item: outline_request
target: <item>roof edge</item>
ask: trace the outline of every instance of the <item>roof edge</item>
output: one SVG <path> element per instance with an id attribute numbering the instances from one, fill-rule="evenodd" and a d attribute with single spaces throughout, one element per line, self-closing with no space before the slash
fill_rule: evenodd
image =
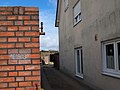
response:
<path id="1" fill-rule="evenodd" d="M 56 14 L 55 27 L 59 27 L 59 21 L 58 17 L 59 7 L 59 2 L 61 1 L 57 0 L 57 5 Z"/>

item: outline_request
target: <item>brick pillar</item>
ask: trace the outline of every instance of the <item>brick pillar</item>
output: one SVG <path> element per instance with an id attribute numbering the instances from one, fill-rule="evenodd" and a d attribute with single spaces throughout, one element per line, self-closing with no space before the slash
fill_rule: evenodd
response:
<path id="1" fill-rule="evenodd" d="M 34 7 L 0 7 L 0 90 L 40 90 L 40 63 L 39 44 L 39 12 L 38 8 Z"/>

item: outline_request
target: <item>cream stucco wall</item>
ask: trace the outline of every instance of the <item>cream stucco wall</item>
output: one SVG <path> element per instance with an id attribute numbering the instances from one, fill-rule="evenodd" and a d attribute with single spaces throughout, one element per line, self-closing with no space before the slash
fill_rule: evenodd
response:
<path id="1" fill-rule="evenodd" d="M 74 52 L 74 48 L 81 47 L 82 47 L 83 51 L 84 67 L 84 77 L 83 82 L 87 83 L 88 85 L 92 85 L 96 87 L 100 88 L 103 90 L 120 90 L 120 78 L 111 77 L 106 75 L 103 75 L 102 72 L 102 48 L 101 42 L 107 40 L 113 39 L 116 38 L 120 38 L 120 0 L 81 0 L 81 5 L 82 21 L 75 26 L 73 24 L 73 8 L 76 3 L 79 0 L 69 0 L 69 6 L 67 10 L 65 12 L 64 9 L 64 4 L 63 0 L 59 0 L 62 1 L 60 15 L 59 31 L 60 47 L 60 66 L 61 70 L 73 76 L 75 75 L 75 65 Z M 97 35 L 97 42 L 95 39 L 95 35 Z"/>

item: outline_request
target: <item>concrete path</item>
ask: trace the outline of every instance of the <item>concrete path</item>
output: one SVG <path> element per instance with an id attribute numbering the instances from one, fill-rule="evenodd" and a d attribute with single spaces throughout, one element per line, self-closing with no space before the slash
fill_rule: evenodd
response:
<path id="1" fill-rule="evenodd" d="M 69 77 L 68 77 L 64 74 L 55 69 L 50 66 L 44 66 L 42 69 L 42 85 L 45 90 L 94 90 L 92 89 L 91 89 L 88 87 L 84 85 L 79 83 L 75 80 Z"/>

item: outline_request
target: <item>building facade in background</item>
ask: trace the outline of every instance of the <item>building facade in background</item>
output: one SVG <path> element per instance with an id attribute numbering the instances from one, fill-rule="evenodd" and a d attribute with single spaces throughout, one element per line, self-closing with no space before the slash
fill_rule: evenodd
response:
<path id="1" fill-rule="evenodd" d="M 50 55 L 53 54 L 58 53 L 58 51 L 50 50 L 46 51 L 42 50 L 41 52 L 40 50 L 41 55 L 41 59 L 43 62 L 43 64 L 50 64 L 51 63 L 50 59 Z"/>
<path id="2" fill-rule="evenodd" d="M 120 88 L 120 36 L 120 0 L 58 0 L 57 12 L 56 17 L 56 25 L 59 29 L 59 39 L 60 49 L 59 47 L 60 53 L 59 51 L 60 59 L 60 69 L 65 72 L 72 76 L 77 77 L 79 77 L 77 79 L 90 86 L 98 90 L 100 89 L 103 90 L 119 90 Z"/>
<path id="3" fill-rule="evenodd" d="M 39 37 L 40 33 L 39 30 L 39 9 L 36 7 L 0 7 L 0 90 L 40 90 L 41 85 L 40 84 L 40 62 L 39 43 Z"/>

